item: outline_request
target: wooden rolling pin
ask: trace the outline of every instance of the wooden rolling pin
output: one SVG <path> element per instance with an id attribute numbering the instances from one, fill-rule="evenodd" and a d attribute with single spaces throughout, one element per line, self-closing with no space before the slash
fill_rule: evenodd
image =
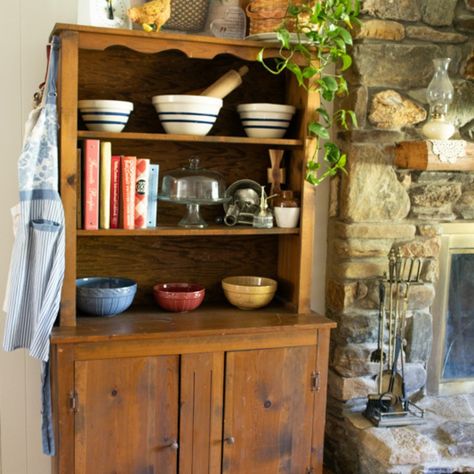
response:
<path id="1" fill-rule="evenodd" d="M 235 89 L 242 84 L 242 78 L 249 70 L 248 66 L 242 66 L 238 71 L 234 70 L 230 70 L 207 88 L 199 95 L 220 98 L 222 99 Z"/>

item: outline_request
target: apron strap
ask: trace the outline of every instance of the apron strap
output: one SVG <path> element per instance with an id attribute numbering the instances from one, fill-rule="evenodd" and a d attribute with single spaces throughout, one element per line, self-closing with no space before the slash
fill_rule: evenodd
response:
<path id="1" fill-rule="evenodd" d="M 43 95 L 43 100 L 46 99 L 46 103 L 50 104 L 56 102 L 57 91 L 56 87 L 58 64 L 58 55 L 60 44 L 60 40 L 58 36 L 53 36 L 52 39 L 49 58 L 48 70 L 45 89 Z"/>

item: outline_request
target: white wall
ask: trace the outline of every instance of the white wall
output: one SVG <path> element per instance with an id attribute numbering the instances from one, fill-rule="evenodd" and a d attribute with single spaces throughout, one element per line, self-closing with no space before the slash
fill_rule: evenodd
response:
<path id="1" fill-rule="evenodd" d="M 43 81 L 45 69 L 45 46 L 50 32 L 55 22 L 74 22 L 76 17 L 76 0 L 19 0 L 9 3 L 8 13 L 3 22 L 0 32 L 0 62 L 2 69 L 0 76 L 1 105 L 0 114 L 0 160 L 1 164 L 0 183 L 1 196 L 0 205 L 0 300 L 3 300 L 11 248 L 13 240 L 10 222 L 10 208 L 17 202 L 17 160 L 21 147 L 23 127 L 31 106 L 31 98 L 38 84 Z M 50 459 L 41 454 L 40 421 L 40 388 L 39 363 L 26 355 L 22 349 L 8 354 L 0 350 L 0 372 L 1 472 L 5 474 L 50 474 Z M 0 312 L 0 334 L 3 339 L 4 314 Z"/>

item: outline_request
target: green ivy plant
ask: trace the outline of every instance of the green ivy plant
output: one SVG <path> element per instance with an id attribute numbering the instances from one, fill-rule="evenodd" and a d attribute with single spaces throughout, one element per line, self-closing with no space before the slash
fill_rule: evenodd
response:
<path id="1" fill-rule="evenodd" d="M 259 52 L 258 59 L 270 73 L 279 74 L 286 70 L 294 74 L 299 85 L 313 91 L 317 91 L 326 103 L 333 102 L 336 97 L 348 94 L 348 86 L 343 74 L 353 63 L 347 48 L 352 45 L 352 37 L 350 31 L 357 22 L 360 8 L 358 0 L 304 0 L 294 3 L 290 0 L 285 21 L 276 33 L 280 43 L 279 56 L 273 64 L 264 59 L 264 48 Z M 342 153 L 337 145 L 330 141 L 330 130 L 334 121 L 346 130 L 350 125 L 357 126 L 356 116 L 353 110 L 337 109 L 331 115 L 324 103 L 316 110 L 319 119 L 308 124 L 308 133 L 318 139 L 318 145 L 313 156 L 307 163 L 306 180 L 316 186 L 328 177 L 336 175 L 339 170 L 345 171 L 347 156 Z M 324 150 L 321 164 L 319 157 L 320 148 Z"/>

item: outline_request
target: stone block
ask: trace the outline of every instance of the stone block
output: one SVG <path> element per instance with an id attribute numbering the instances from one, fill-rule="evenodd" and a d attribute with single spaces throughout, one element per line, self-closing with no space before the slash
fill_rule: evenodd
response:
<path id="1" fill-rule="evenodd" d="M 465 5 L 468 10 L 473 11 L 474 11 L 474 0 L 464 0 Z"/>
<path id="2" fill-rule="evenodd" d="M 405 366 L 405 378 L 404 376 L 406 390 L 408 395 L 412 394 L 422 389 L 426 385 L 427 375 L 426 370 L 424 364 L 416 363 L 406 363 Z"/>
<path id="3" fill-rule="evenodd" d="M 329 217 L 335 217 L 338 215 L 339 197 L 340 181 L 340 176 L 334 176 L 330 181 L 330 191 L 329 206 L 328 213 Z"/>
<path id="4" fill-rule="evenodd" d="M 425 363 L 428 359 L 430 354 L 433 335 L 432 320 L 431 314 L 424 312 L 414 312 L 413 316 L 407 320 L 406 331 L 406 336 L 407 344 L 405 348 L 406 358 L 407 362 L 421 362 Z"/>
<path id="5" fill-rule="evenodd" d="M 439 255 L 441 243 L 440 237 L 433 237 L 429 238 L 418 238 L 414 240 L 407 242 L 401 242 L 397 243 L 394 247 L 398 249 L 402 257 L 417 257 L 421 258 L 432 257 L 436 257 Z"/>
<path id="6" fill-rule="evenodd" d="M 374 427 L 360 431 L 360 438 L 361 444 L 360 449 L 383 465 L 389 466 L 398 465 L 407 465 L 428 462 L 432 462 L 438 460 L 440 456 L 435 443 L 427 437 L 421 434 L 409 427 L 403 427 L 387 429 Z"/>
<path id="7" fill-rule="evenodd" d="M 429 259 L 424 260 L 422 267 L 421 276 L 420 278 L 422 282 L 435 283 L 439 280 L 439 260 L 435 258 Z"/>
<path id="8" fill-rule="evenodd" d="M 428 224 L 418 224 L 417 227 L 417 231 L 418 235 L 425 237 L 433 237 L 438 236 L 442 234 L 442 230 L 441 226 L 437 223 L 432 224 L 432 223 Z"/>
<path id="9" fill-rule="evenodd" d="M 420 0 L 400 0 L 396 1 L 378 0 L 363 0 L 362 5 L 362 12 L 374 16 L 385 19 L 389 19 L 409 21 L 416 21 L 420 20 L 421 16 Z"/>
<path id="10" fill-rule="evenodd" d="M 348 174 L 343 177 L 342 181 L 340 211 L 341 218 L 352 222 L 371 221 L 396 221 L 404 219 L 407 215 L 410 207 L 409 198 L 407 192 L 399 182 L 393 168 L 387 165 L 387 161 L 392 160 L 393 148 L 368 144 L 357 144 L 349 148 Z"/>
<path id="11" fill-rule="evenodd" d="M 406 36 L 411 39 L 415 39 L 421 41 L 445 43 L 463 43 L 467 41 L 468 38 L 469 37 L 463 34 L 454 32 L 440 31 L 430 27 L 424 26 L 413 26 L 411 25 L 406 27 Z"/>
<path id="12" fill-rule="evenodd" d="M 431 306 L 433 302 L 435 294 L 434 288 L 432 284 L 427 283 L 422 285 L 412 285 L 410 288 L 408 306 L 408 310 L 418 310 L 425 309 Z"/>
<path id="13" fill-rule="evenodd" d="M 359 239 L 393 239 L 412 238 L 415 234 L 416 228 L 413 224 L 399 223 L 359 223 L 349 224 L 341 222 L 334 222 L 334 232 L 338 237 L 348 239 L 352 238 Z"/>
<path id="14" fill-rule="evenodd" d="M 434 183 L 453 182 L 458 182 L 463 183 L 467 180 L 465 179 L 471 174 L 463 172 L 456 172 L 434 171 L 424 171 L 422 172 L 414 173 L 414 176 L 416 176 L 416 182 L 421 184 L 422 183 Z M 468 180 L 471 181 L 471 179 Z"/>
<path id="15" fill-rule="evenodd" d="M 473 30 L 474 32 L 474 15 L 461 15 L 457 17 L 456 17 L 454 21 L 454 24 L 456 28 L 460 31 L 468 33 L 472 33 Z"/>
<path id="16" fill-rule="evenodd" d="M 333 265 L 333 273 L 337 278 L 344 279 L 361 279 L 381 277 L 386 270 L 387 264 L 386 259 L 370 259 L 361 259 L 350 261 L 339 262 Z"/>
<path id="17" fill-rule="evenodd" d="M 425 23 L 436 26 L 447 26 L 452 24 L 454 17 L 457 0 L 423 0 L 422 9 L 422 18 Z"/>
<path id="18" fill-rule="evenodd" d="M 461 197 L 456 203 L 454 207 L 454 210 L 456 214 L 464 219 L 468 219 L 470 220 L 474 219 L 474 191 L 468 191 L 463 193 Z"/>
<path id="19" fill-rule="evenodd" d="M 474 456 L 474 422 L 469 423 L 457 421 L 449 421 L 444 423 L 438 428 L 440 435 L 443 439 L 446 442 L 450 445 L 448 448 L 449 453 L 453 456 Z"/>
<path id="20" fill-rule="evenodd" d="M 468 80 L 454 81 L 454 98 L 449 108 L 448 119 L 452 120 L 456 127 L 460 128 L 471 121 L 474 116 L 474 82 Z"/>
<path id="21" fill-rule="evenodd" d="M 466 59 L 463 65 L 462 66 L 461 71 L 464 78 L 470 80 L 474 80 L 474 52 L 471 52 L 471 53 Z"/>
<path id="22" fill-rule="evenodd" d="M 350 344 L 343 346 L 336 346 L 331 363 L 331 368 L 344 377 L 357 377 L 377 374 L 379 369 L 379 364 L 370 360 L 372 354 L 376 349 L 376 344 Z"/>
<path id="23" fill-rule="evenodd" d="M 459 130 L 461 137 L 462 138 L 467 141 L 474 141 L 474 118 L 473 120 L 469 122 L 465 125 Z"/>
<path id="24" fill-rule="evenodd" d="M 363 398 L 367 397 L 369 393 L 375 393 L 377 389 L 375 380 L 371 377 L 358 377 L 350 378 L 342 377 L 330 369 L 328 377 L 328 393 L 333 397 L 338 400 L 346 401 L 355 398 Z"/>
<path id="25" fill-rule="evenodd" d="M 326 303 L 329 309 L 336 312 L 341 312 L 350 307 L 357 297 L 358 289 L 358 282 L 343 282 L 333 279 L 329 279 L 326 288 Z"/>
<path id="26" fill-rule="evenodd" d="M 368 89 L 364 86 L 352 86 L 350 89 L 350 93 L 345 96 L 341 99 L 337 99 L 338 108 L 349 110 L 353 110 L 356 115 L 358 124 L 358 128 L 363 128 L 366 124 L 367 111 L 368 95 Z"/>
<path id="27" fill-rule="evenodd" d="M 433 397 L 425 397 L 416 404 L 421 408 L 427 411 L 434 416 L 455 421 L 465 421 L 466 419 L 474 417 L 474 410 L 470 403 L 469 395 L 451 395 L 453 396 Z"/>
<path id="28" fill-rule="evenodd" d="M 335 255 L 342 258 L 355 257 L 374 257 L 387 256 L 392 244 L 392 240 L 384 239 L 349 239 L 345 240 L 341 239 L 335 239 L 333 242 L 333 247 Z"/>
<path id="29" fill-rule="evenodd" d="M 410 200 L 413 206 L 424 208 L 441 208 L 446 205 L 456 202 L 460 197 L 462 193 L 461 183 L 439 183 L 433 184 L 429 183 L 427 184 L 419 184 L 410 188 Z"/>
<path id="30" fill-rule="evenodd" d="M 424 207 L 412 206 L 410 213 L 410 218 L 428 221 L 437 220 L 447 221 L 451 221 L 456 219 L 456 215 L 452 211 L 452 204 L 448 204 L 438 208 L 428 207 Z"/>
<path id="31" fill-rule="evenodd" d="M 427 115 L 426 110 L 410 100 L 402 97 L 399 93 L 393 90 L 387 90 L 376 93 L 372 100 L 369 117 L 369 121 L 376 127 L 384 129 L 399 129 L 408 126 L 412 126 L 425 120 Z"/>
<path id="32" fill-rule="evenodd" d="M 361 84 L 371 87 L 389 87 L 405 89 L 425 87 L 430 83 L 434 71 L 432 59 L 440 57 L 452 57 L 449 70 L 451 75 L 457 74 L 462 56 L 461 48 L 447 44 L 432 44 L 364 43 L 355 45 L 353 49 L 354 64 L 349 77 L 351 82 L 357 81 Z"/>
<path id="33" fill-rule="evenodd" d="M 398 22 L 374 19 L 363 21 L 355 36 L 356 39 L 364 39 L 362 38 L 376 39 L 394 41 L 401 41 L 405 36 L 405 29 L 403 25 Z"/>
<path id="34" fill-rule="evenodd" d="M 338 139 L 350 143 L 362 143 L 367 142 L 387 145 L 388 144 L 392 144 L 394 145 L 398 142 L 406 139 L 406 134 L 399 130 L 368 129 L 359 129 L 361 128 L 347 131 L 339 131 L 337 135 Z"/>

